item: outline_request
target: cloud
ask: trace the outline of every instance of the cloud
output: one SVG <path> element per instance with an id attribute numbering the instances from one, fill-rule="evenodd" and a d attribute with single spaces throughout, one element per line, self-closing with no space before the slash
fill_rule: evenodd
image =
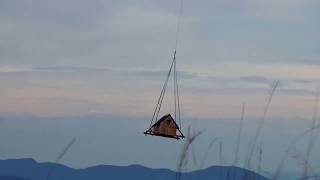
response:
<path id="1" fill-rule="evenodd" d="M 164 77 L 168 72 L 168 70 L 153 69 L 135 68 L 126 68 L 106 67 L 95 67 L 65 66 L 53 66 L 51 67 L 36 67 L 31 70 L 33 70 L 41 72 L 45 72 L 66 73 L 74 73 L 78 72 L 87 73 L 91 72 L 96 73 L 103 72 L 124 75 L 146 76 L 162 76 Z M 179 77 L 188 79 L 190 78 L 194 78 L 198 77 L 196 73 L 184 71 L 178 71 Z"/>
<path id="2" fill-rule="evenodd" d="M 1 113 L 6 114 L 28 114 L 46 116 L 61 116 L 68 115 L 73 116 L 91 114 L 113 114 L 117 115 L 121 114 L 134 116 L 145 115 L 153 111 L 154 105 L 161 89 L 166 71 L 162 70 L 147 69 L 94 67 L 69 67 L 61 66 L 59 67 L 48 67 L 24 68 L 25 71 L 10 70 L 10 72 L 3 72 L 0 77 L 1 87 L 0 102 Z M 239 108 L 233 105 L 245 101 L 249 104 L 258 105 L 262 104 L 270 89 L 269 83 L 262 83 L 264 79 L 273 79 L 268 77 L 264 77 L 254 78 L 250 77 L 248 82 L 248 76 L 225 77 L 211 76 L 207 74 L 198 72 L 192 73 L 186 70 L 186 74 L 180 79 L 181 101 L 185 113 L 191 116 L 205 117 L 216 116 L 237 116 L 239 112 Z M 304 105 L 314 93 L 312 88 L 304 87 L 307 83 L 303 81 L 302 85 L 289 79 L 287 84 L 278 88 L 277 95 L 281 96 L 282 101 L 278 102 L 278 106 L 285 106 L 288 111 L 296 106 L 304 110 L 309 109 L 313 105 Z M 171 112 L 173 94 L 171 90 L 172 87 L 170 83 L 164 102 L 164 109 Z M 285 110 L 277 110 L 278 115 L 284 112 Z M 297 97 L 302 98 L 292 103 L 292 99 L 296 99 Z M 255 110 L 255 115 L 259 115 Z"/>
<path id="3" fill-rule="evenodd" d="M 318 81 L 320 80 L 316 79 L 302 79 L 278 78 L 259 76 L 251 75 L 253 76 L 246 76 L 240 77 L 241 80 L 245 82 L 256 84 L 263 84 L 270 85 L 274 82 L 278 80 L 281 82 L 280 85 L 280 87 L 287 87 L 293 84 L 297 85 L 298 84 L 299 84 L 301 88 L 301 85 L 305 85 L 317 82 Z"/>
<path id="4" fill-rule="evenodd" d="M 74 73 L 80 73 L 84 74 L 93 73 L 97 74 L 98 73 L 109 73 L 113 75 L 124 75 L 148 77 L 164 77 L 168 74 L 168 70 L 155 69 L 133 68 L 135 67 L 130 68 L 105 67 L 96 67 L 74 66 L 53 66 L 43 67 L 23 68 L 12 66 L 0 66 L 0 73 L 4 74 L 7 73 L 15 74 L 24 73 L 50 73 L 54 74 L 61 73 L 69 74 Z M 199 77 L 198 73 L 194 72 L 182 71 L 178 71 L 179 78 L 186 79 L 198 78 Z"/>
<path id="5" fill-rule="evenodd" d="M 246 77 L 240 77 L 242 78 L 240 79 L 248 82 L 257 83 L 267 84 L 272 82 L 271 81 L 265 77 L 261 76 L 244 76 Z"/>
<path id="6" fill-rule="evenodd" d="M 28 71 L 27 69 L 14 67 L 15 66 L 0 66 L 0 73 L 12 73 L 23 72 Z"/>
<path id="7" fill-rule="evenodd" d="M 179 3 L 174 3 L 170 1 L 150 1 L 140 0 L 134 3 L 127 1 L 116 2 L 95 0 L 90 3 L 84 0 L 76 1 L 72 0 L 67 2 L 60 0 L 51 2 L 38 0 L 31 2 L 10 1 L 6 0 L 0 3 L 0 51 L 1 65 L 56 66 L 125 66 L 130 67 L 134 66 L 159 67 L 164 68 L 167 64 L 167 58 L 171 56 L 174 43 L 177 11 Z M 253 63 L 272 62 L 293 62 L 302 64 L 307 63 L 313 64 L 318 63 L 319 49 L 317 45 L 319 34 L 316 18 L 318 14 L 309 12 L 320 5 L 311 1 L 270 1 L 266 2 L 247 0 L 238 2 L 231 0 L 226 1 L 216 0 L 212 1 L 206 0 L 201 2 L 186 1 L 184 15 L 182 22 L 178 55 L 188 67 L 196 66 L 204 68 L 220 63 L 231 62 L 245 62 L 249 61 Z M 280 19 L 297 19 L 303 17 L 303 24 Z"/>
<path id="8" fill-rule="evenodd" d="M 208 88 L 200 87 L 184 87 L 184 92 L 188 93 L 203 94 L 209 94 L 228 95 L 250 95 L 257 94 L 255 95 L 262 94 L 266 94 L 270 91 L 270 87 L 266 86 L 264 87 L 219 87 L 206 87 Z M 277 93 L 283 95 L 293 96 L 297 95 L 306 96 L 314 96 L 315 94 L 315 90 L 303 89 L 302 87 L 301 89 L 297 88 L 292 88 L 285 86 L 284 87 L 280 87 L 277 89 Z"/>
<path id="9" fill-rule="evenodd" d="M 200 86 L 204 83 L 217 84 L 213 87 L 221 86 L 219 87 L 229 87 L 227 86 L 236 87 L 256 87 L 253 85 L 263 85 L 263 87 L 268 87 L 273 82 L 277 80 L 281 80 L 281 87 L 288 87 L 297 85 L 302 86 L 311 85 L 314 83 L 320 82 L 320 79 L 314 78 L 310 78 L 280 77 L 278 78 L 270 76 L 235 74 L 224 76 L 217 74 L 207 72 L 203 72 L 194 70 L 182 70 L 177 72 L 181 80 L 189 80 L 185 82 L 196 86 Z M 5 74 L 5 73 L 12 74 L 26 73 L 33 74 L 49 73 L 53 75 L 64 74 L 80 74 L 85 76 L 89 74 L 104 74 L 106 73 L 112 76 L 135 77 L 147 77 L 152 78 L 154 77 L 161 80 L 167 75 L 168 71 L 167 69 L 158 69 L 131 67 L 106 67 L 72 66 L 54 66 L 32 67 L 4 66 L 0 66 L 0 73 Z"/>

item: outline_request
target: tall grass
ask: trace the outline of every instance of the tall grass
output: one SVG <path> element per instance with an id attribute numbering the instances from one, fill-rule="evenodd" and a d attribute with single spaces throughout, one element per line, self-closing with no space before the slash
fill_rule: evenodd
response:
<path id="1" fill-rule="evenodd" d="M 219 158 L 219 165 L 222 166 L 224 165 L 223 154 L 223 141 L 220 141 L 219 144 L 219 156 L 218 154 Z"/>
<path id="2" fill-rule="evenodd" d="M 310 157 L 317 137 L 314 131 L 320 129 L 320 125 L 317 121 L 318 117 L 319 97 L 318 92 L 315 101 L 315 106 L 313 112 L 311 128 L 303 132 L 296 137 L 289 145 L 285 151 L 285 153 L 279 163 L 276 167 L 275 172 L 270 179 L 275 180 L 279 180 L 284 169 L 287 161 L 290 156 L 295 148 L 298 141 L 307 136 L 309 137 L 307 145 L 306 154 L 304 158 L 302 155 L 302 160 L 299 161 L 303 168 L 303 177 L 297 179 L 297 180 L 310 179 L 319 179 L 320 177 L 314 173 L 311 173 Z M 256 130 L 255 135 L 253 140 L 249 146 L 247 153 L 245 157 L 245 162 L 244 167 L 247 167 L 250 171 L 252 164 L 252 160 L 254 156 L 257 160 L 255 169 L 258 174 L 262 174 L 263 164 L 263 150 L 262 143 L 258 147 L 257 144 L 259 138 L 270 106 L 275 92 L 279 84 L 279 81 L 275 81 L 270 90 L 263 112 L 263 114 Z M 180 158 L 178 165 L 178 169 L 177 180 L 181 180 L 181 171 L 187 163 L 187 158 L 188 150 L 193 142 L 202 132 L 194 133 L 195 134 L 190 133 L 190 129 L 189 127 L 187 140 L 185 143 Z M 238 166 L 240 157 L 239 153 L 241 144 L 241 139 L 245 114 L 245 105 L 243 102 L 237 137 L 236 138 L 235 154 L 232 166 Z M 237 177 L 236 173 L 230 169 L 227 173 L 227 180 L 231 179 L 235 180 L 240 178 L 244 180 L 253 180 L 258 176 L 249 176 L 249 174 L 246 174 L 242 177 Z M 226 163 L 223 158 L 223 143 L 220 139 L 218 147 L 219 149 L 218 153 L 218 157 L 219 165 L 222 166 Z M 214 138 L 210 143 L 207 150 L 204 155 L 204 158 L 202 159 L 201 168 L 202 168 L 212 146 L 216 143 L 218 139 Z M 220 180 L 222 177 L 221 173 Z M 195 152 L 193 155 L 195 156 Z"/>
<path id="3" fill-rule="evenodd" d="M 263 114 L 261 120 L 260 120 L 254 136 L 247 160 L 246 161 L 246 166 L 249 170 L 251 167 L 251 161 L 256 148 L 256 145 L 261 133 L 264 123 L 266 119 L 267 114 L 271 103 L 275 92 L 280 82 L 278 80 L 274 82 L 271 87 L 271 91 L 270 91 L 268 96 L 266 102 L 263 112 Z"/>
<path id="4" fill-rule="evenodd" d="M 180 154 L 180 158 L 179 158 L 177 167 L 176 180 L 180 180 L 181 178 L 183 168 L 186 167 L 186 166 L 188 162 L 188 155 L 190 148 L 192 144 L 204 131 L 191 132 L 191 128 L 189 125 L 187 132 L 186 140 L 185 141 L 184 145 Z"/>
<path id="5" fill-rule="evenodd" d="M 289 145 L 285 152 L 285 153 L 282 158 L 276 169 L 276 170 L 272 178 L 272 180 L 276 180 L 280 179 L 281 175 L 282 172 L 285 165 L 285 163 L 290 153 L 291 153 L 295 146 L 297 142 L 310 133 L 319 129 L 320 129 L 320 125 L 318 125 L 312 128 L 307 130 L 300 134 L 295 138 L 293 140 Z"/>
<path id="6" fill-rule="evenodd" d="M 55 161 L 55 164 L 52 165 L 54 166 L 51 166 L 45 178 L 45 180 L 49 180 L 50 178 L 53 174 L 57 163 L 61 162 L 60 161 L 65 155 L 73 145 L 75 142 L 76 140 L 75 136 L 63 149 L 61 153 L 60 152 Z"/>
<path id="7" fill-rule="evenodd" d="M 245 103 L 243 103 L 242 106 L 241 116 L 240 121 L 238 133 L 237 138 L 236 145 L 235 154 L 235 158 L 233 164 L 233 166 L 237 166 L 238 165 L 239 157 L 239 152 L 241 140 L 241 138 L 243 127 L 245 112 Z"/>
<path id="8" fill-rule="evenodd" d="M 258 148 L 258 153 L 257 151 L 258 155 L 258 159 L 257 172 L 259 174 L 261 174 L 262 167 L 263 149 L 261 144 Z"/>
<path id="9" fill-rule="evenodd" d="M 206 151 L 204 154 L 203 158 L 200 165 L 200 168 L 203 168 L 206 160 L 208 157 L 210 151 L 215 143 L 217 142 L 218 138 L 214 138 L 214 139 L 210 141 L 212 142 L 210 142 Z"/>
<path id="10" fill-rule="evenodd" d="M 314 131 L 311 131 L 309 135 L 309 139 L 307 147 L 307 151 L 305 161 L 305 165 L 303 171 L 303 176 L 301 177 L 307 177 L 309 174 L 308 166 L 310 157 L 314 144 L 316 136 L 315 137 Z M 317 91 L 315 99 L 315 104 L 313 114 L 311 129 L 315 128 L 317 123 L 318 114 L 319 98 L 319 94 Z"/>
<path id="11" fill-rule="evenodd" d="M 306 157 L 303 164 L 303 176 L 300 178 L 304 178 L 309 177 L 308 172 L 309 167 L 310 167 L 309 163 L 309 159 L 311 154 L 311 152 L 314 146 L 314 142 L 316 137 L 314 134 L 314 131 L 318 130 L 320 128 L 320 124 L 316 125 L 317 119 L 319 99 L 319 93 L 317 92 L 315 100 L 315 103 L 312 120 L 312 124 L 311 128 L 305 131 L 299 135 L 295 138 L 293 140 L 289 145 L 289 146 L 285 152 L 285 153 L 279 164 L 276 169 L 274 176 L 273 175 L 272 180 L 276 180 L 280 179 L 281 175 L 282 172 L 285 165 L 285 163 L 288 157 L 291 152 L 295 147 L 296 143 L 301 139 L 306 136 L 309 135 L 309 141 L 307 147 Z"/>

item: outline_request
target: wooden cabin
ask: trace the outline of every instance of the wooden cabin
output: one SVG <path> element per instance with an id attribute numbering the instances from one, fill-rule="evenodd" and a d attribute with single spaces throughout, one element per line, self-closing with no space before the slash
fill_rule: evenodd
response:
<path id="1" fill-rule="evenodd" d="M 164 116 L 153 125 L 151 127 L 148 131 L 145 132 L 145 134 L 160 136 L 173 138 L 178 139 L 182 138 L 184 137 L 179 129 L 179 127 L 176 123 L 172 116 L 169 114 Z M 178 130 L 178 135 L 177 133 Z"/>

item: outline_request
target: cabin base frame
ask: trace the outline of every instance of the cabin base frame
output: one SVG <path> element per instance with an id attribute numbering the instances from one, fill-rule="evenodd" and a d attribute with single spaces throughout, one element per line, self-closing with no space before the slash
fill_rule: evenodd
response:
<path id="1" fill-rule="evenodd" d="M 178 130 L 181 135 L 175 135 L 175 136 L 159 133 L 155 133 L 151 131 L 147 131 L 143 133 L 146 135 L 157 136 L 168 138 L 177 139 L 177 140 L 184 139 L 185 137 L 179 129 Z"/>

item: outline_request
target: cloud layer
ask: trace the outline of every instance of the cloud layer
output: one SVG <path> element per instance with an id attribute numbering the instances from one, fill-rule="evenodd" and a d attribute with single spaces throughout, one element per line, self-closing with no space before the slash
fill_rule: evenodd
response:
<path id="1" fill-rule="evenodd" d="M 0 50 L 1 58 L 0 65 L 13 65 L 54 66 L 58 65 L 67 66 L 78 64 L 86 66 L 132 66 L 165 67 L 172 52 L 174 41 L 177 8 L 179 3 L 173 3 L 167 0 L 162 2 L 141 0 L 134 3 L 127 1 L 116 2 L 95 0 L 90 2 L 84 1 L 59 1 L 50 2 L 38 0 L 32 2 L 25 2 L 5 0 L 1 2 L 0 17 L 1 37 Z M 318 12 L 319 3 L 311 0 L 303 1 L 260 1 L 246 0 L 237 2 L 220 0 L 195 2 L 186 0 L 178 56 L 186 67 L 195 67 L 200 68 L 213 67 L 218 63 L 231 62 L 248 62 L 252 63 L 273 62 L 312 64 L 318 64 L 319 50 L 317 44 L 319 35 Z"/>

